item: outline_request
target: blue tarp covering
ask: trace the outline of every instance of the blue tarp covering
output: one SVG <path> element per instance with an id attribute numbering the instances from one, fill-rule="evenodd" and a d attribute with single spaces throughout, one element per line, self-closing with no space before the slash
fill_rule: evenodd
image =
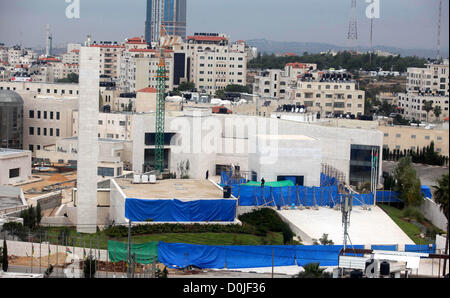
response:
<path id="1" fill-rule="evenodd" d="M 423 185 L 421 187 L 421 194 L 426 198 L 432 198 L 432 195 L 430 187 Z"/>
<path id="2" fill-rule="evenodd" d="M 289 245 L 283 246 L 215 246 L 169 243 L 159 242 L 158 249 L 158 260 L 170 268 L 183 268 L 190 265 L 202 268 L 214 268 L 221 269 L 226 267 L 232 269 L 243 268 L 272 267 L 272 256 L 274 266 L 303 266 L 309 263 L 318 263 L 322 266 L 337 266 L 339 253 L 344 246 L 340 245 L 322 246 L 318 245 L 308 246 L 293 246 Z M 352 248 L 362 249 L 365 246 L 357 245 Z"/>
<path id="3" fill-rule="evenodd" d="M 259 206 L 263 205 L 274 206 L 290 206 L 293 204 L 296 206 L 312 206 L 316 205 L 321 206 L 333 206 L 339 202 L 338 191 L 337 186 L 321 187 L 290 186 L 286 187 L 278 187 L 238 185 L 232 185 L 232 194 L 239 199 L 239 206 Z"/>
<path id="4" fill-rule="evenodd" d="M 320 176 L 320 186 L 333 186 L 337 185 L 337 181 L 336 178 L 332 177 L 329 176 L 323 173 L 321 173 Z"/>
<path id="5" fill-rule="evenodd" d="M 386 203 L 390 202 L 393 203 L 402 202 L 402 200 L 400 198 L 400 194 L 396 192 L 392 191 L 377 191 L 376 202 L 382 203 Z"/>
<path id="6" fill-rule="evenodd" d="M 430 246 L 428 245 L 405 245 L 405 251 L 408 252 L 427 253 L 435 253 L 436 246 L 434 244 Z"/>
<path id="7" fill-rule="evenodd" d="M 235 220 L 236 200 L 200 200 L 184 202 L 176 199 L 172 200 L 147 200 L 127 198 L 125 202 L 125 217 L 135 222 L 149 221 L 162 222 L 189 222 L 212 221 L 222 221 L 231 222 Z"/>
<path id="8" fill-rule="evenodd" d="M 395 251 L 397 250 L 397 246 L 395 245 L 372 245 L 371 248 L 373 250 L 380 250 L 391 251 Z"/>

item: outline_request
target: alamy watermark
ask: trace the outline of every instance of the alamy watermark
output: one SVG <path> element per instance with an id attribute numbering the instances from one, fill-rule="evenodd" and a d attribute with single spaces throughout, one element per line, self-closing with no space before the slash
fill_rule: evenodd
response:
<path id="1" fill-rule="evenodd" d="M 367 18 L 372 19 L 376 18 L 376 19 L 380 18 L 380 0 L 365 0 L 365 2 L 369 4 L 366 8 L 366 12 L 365 10 L 366 16 Z"/>
<path id="2" fill-rule="evenodd" d="M 68 19 L 79 19 L 80 17 L 80 0 L 65 0 L 65 2 L 69 4 L 66 8 L 65 14 Z"/>

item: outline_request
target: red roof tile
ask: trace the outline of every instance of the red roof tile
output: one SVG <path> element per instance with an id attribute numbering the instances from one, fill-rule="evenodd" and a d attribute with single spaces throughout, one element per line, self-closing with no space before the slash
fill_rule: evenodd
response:
<path id="1" fill-rule="evenodd" d="M 157 93 L 157 89 L 156 88 L 148 87 L 137 91 L 137 93 Z"/>
<path id="2" fill-rule="evenodd" d="M 80 51 L 81 50 L 75 49 L 70 52 L 72 52 L 79 53 Z"/>
<path id="3" fill-rule="evenodd" d="M 119 45 L 106 45 L 100 44 L 102 45 L 98 44 L 92 44 L 89 46 L 93 47 L 108 48 L 125 48 L 125 46 Z"/>
<path id="4" fill-rule="evenodd" d="M 221 41 L 228 40 L 225 37 L 217 36 L 188 36 L 188 40 L 206 41 Z"/>
<path id="5" fill-rule="evenodd" d="M 309 67 L 305 64 L 296 62 L 294 63 L 287 63 L 286 66 L 290 66 L 294 68 L 307 68 Z"/>

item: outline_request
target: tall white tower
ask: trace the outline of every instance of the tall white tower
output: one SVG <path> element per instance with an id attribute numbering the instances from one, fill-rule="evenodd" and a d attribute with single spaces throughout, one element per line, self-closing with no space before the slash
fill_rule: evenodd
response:
<path id="1" fill-rule="evenodd" d="M 96 47 L 81 47 L 80 54 L 79 87 L 79 109 L 78 146 L 77 179 L 77 231 L 83 233 L 95 233 L 97 225 L 97 170 L 99 149 L 98 138 L 99 88 L 100 58 L 100 49 Z"/>
<path id="2" fill-rule="evenodd" d="M 50 32 L 50 28 L 49 24 L 47 24 L 46 35 L 46 57 L 48 57 L 52 56 L 52 34 Z"/>

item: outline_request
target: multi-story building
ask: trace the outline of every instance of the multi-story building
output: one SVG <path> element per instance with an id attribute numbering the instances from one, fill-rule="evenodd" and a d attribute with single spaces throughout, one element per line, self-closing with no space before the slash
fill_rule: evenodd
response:
<path id="1" fill-rule="evenodd" d="M 80 50 L 76 49 L 74 49 L 69 52 L 62 55 L 62 62 L 68 64 L 79 64 L 79 54 Z"/>
<path id="2" fill-rule="evenodd" d="M 72 114 L 78 107 L 78 84 L 61 84 L 13 82 L 0 82 L 0 90 L 14 90 L 23 98 L 23 149 L 32 151 L 34 157 L 36 151 L 47 145 L 55 144 L 58 139 L 72 136 L 73 125 Z"/>
<path id="3" fill-rule="evenodd" d="M 441 96 L 428 93 L 420 93 L 411 92 L 407 93 L 398 93 L 398 105 L 402 114 L 406 119 L 424 121 L 438 121 L 449 116 L 449 96 Z M 437 106 L 440 106 L 441 113 L 438 118 L 436 116 L 432 109 L 428 114 L 425 108 L 425 103 L 431 101 L 433 109 Z"/>
<path id="4" fill-rule="evenodd" d="M 404 117 L 411 120 L 413 119 L 421 121 L 438 121 L 449 116 L 449 63 L 447 58 L 441 63 L 431 63 L 426 65 L 426 68 L 408 68 L 406 92 L 398 94 L 398 104 Z M 440 114 L 438 118 L 433 111 L 427 113 L 425 109 L 425 103 L 432 101 L 432 108 L 440 107 Z"/>
<path id="5" fill-rule="evenodd" d="M 131 47 L 127 46 L 126 50 L 122 54 L 120 61 L 120 68 L 119 87 L 126 92 L 135 92 L 138 90 L 148 87 L 157 88 L 157 83 L 156 79 L 159 61 L 159 52 L 154 49 L 149 49 L 146 45 L 141 47 L 135 46 Z M 174 69 L 174 54 L 172 50 L 166 50 L 165 52 L 167 77 L 166 86 L 167 90 L 172 90 L 174 79 L 173 75 Z"/>
<path id="6" fill-rule="evenodd" d="M 253 93 L 263 98 L 269 98 L 281 100 L 291 98 L 291 91 L 295 87 L 300 76 L 311 71 L 315 71 L 317 68 L 317 64 L 293 63 L 288 63 L 283 70 L 275 69 L 267 70 L 262 72 L 257 76 L 255 76 L 255 81 L 253 85 Z"/>
<path id="7" fill-rule="evenodd" d="M 407 92 L 413 92 L 432 93 L 447 96 L 449 96 L 449 63 L 448 59 L 444 59 L 443 63 L 431 63 L 426 65 L 426 68 L 407 68 Z"/>
<path id="8" fill-rule="evenodd" d="M 399 150 L 403 152 L 405 150 L 411 150 L 415 152 L 417 149 L 421 150 L 425 147 L 430 145 L 430 143 L 434 141 L 435 151 L 444 156 L 449 156 L 449 132 L 448 127 L 446 128 L 441 127 L 431 128 L 408 126 L 396 126 L 380 125 L 377 129 L 384 133 L 383 144 L 384 148 L 389 148 L 390 151 Z"/>
<path id="9" fill-rule="evenodd" d="M 125 46 L 121 45 L 116 42 L 101 42 L 97 43 L 93 42 L 95 43 L 90 45 L 92 47 L 96 47 L 100 48 L 100 75 L 107 76 L 114 80 L 118 80 L 120 75 L 120 59 L 121 55 L 125 48 Z"/>
<path id="10" fill-rule="evenodd" d="M 196 33 L 192 36 L 187 37 L 187 43 L 177 47 L 175 47 L 175 51 L 181 50 L 186 52 L 187 62 L 186 80 L 193 82 L 198 90 L 213 94 L 218 90 L 222 90 L 228 85 L 233 84 L 246 86 L 247 82 L 246 80 L 247 62 L 247 55 L 243 47 L 232 47 L 229 43 L 229 38 L 223 34 L 211 33 L 212 34 L 200 33 Z"/>
<path id="11" fill-rule="evenodd" d="M 117 112 L 111 113 L 99 113 L 98 126 L 98 137 L 103 139 L 126 140 L 124 141 L 132 140 L 133 122 L 133 113 Z M 78 133 L 78 111 L 74 111 L 72 115 L 72 135 L 77 137 Z"/>
<path id="12" fill-rule="evenodd" d="M 186 28 L 187 0 L 147 0 L 147 6 L 145 28 L 145 40 L 149 43 L 158 41 L 160 36 L 160 30 L 162 24 L 169 35 L 181 36 L 184 40 L 186 37 Z"/>

